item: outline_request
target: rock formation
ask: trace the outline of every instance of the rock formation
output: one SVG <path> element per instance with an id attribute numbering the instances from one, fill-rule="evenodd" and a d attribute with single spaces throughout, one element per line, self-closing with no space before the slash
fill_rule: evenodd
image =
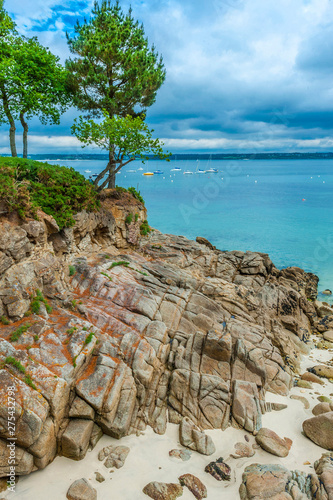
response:
<path id="1" fill-rule="evenodd" d="M 7 388 L 14 387 L 16 404 L 17 474 L 22 475 L 46 467 L 58 453 L 79 461 L 104 432 L 116 438 L 132 433 L 140 433 L 148 424 L 158 433 L 165 433 L 167 422 L 180 423 L 186 416 L 200 429 L 225 429 L 230 424 L 256 433 L 261 427 L 261 416 L 267 410 L 265 390 L 286 396 L 292 384 L 293 373 L 298 372 L 301 354 L 307 352 L 307 341 L 314 326 L 319 327 L 325 319 L 315 306 L 318 278 L 297 268 L 277 269 L 266 254 L 249 252 L 221 252 L 202 240 L 198 243 L 179 236 L 164 235 L 157 231 L 140 239 L 140 225 L 146 218 L 145 208 L 131 196 L 125 200 L 106 194 L 100 213 L 80 213 L 75 216 L 75 226 L 60 231 L 52 217 L 39 212 L 39 220 L 21 221 L 14 215 L 2 216 L 0 223 L 0 362 L 0 477 L 7 474 L 7 437 L 11 437 L 8 427 Z M 138 214 L 126 223 L 128 213 Z"/>

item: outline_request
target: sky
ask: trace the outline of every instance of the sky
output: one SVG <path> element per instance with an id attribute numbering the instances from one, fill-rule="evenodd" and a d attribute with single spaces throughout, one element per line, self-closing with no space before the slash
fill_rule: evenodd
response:
<path id="1" fill-rule="evenodd" d="M 148 109 L 147 122 L 172 153 L 191 152 L 252 152 L 333 151 L 333 0 L 132 0 L 133 17 L 143 23 L 150 44 L 154 44 L 158 52 L 162 54 L 167 74 L 165 83 L 158 92 L 155 104 Z M 35 36 L 64 62 L 69 55 L 66 39 L 66 31 L 71 32 L 77 19 L 89 18 L 93 2 L 86 0 L 5 0 L 5 8 L 14 19 L 21 34 Z M 62 118 L 60 126 L 43 126 L 36 117 L 30 123 L 29 153 L 91 153 L 99 150 L 88 148 L 82 150 L 79 142 L 69 132 L 77 111 L 71 108 Z M 0 127 L 0 153 L 9 153 L 7 125 Z M 121 0 L 120 5 L 126 12 L 130 4 L 127 0 Z M 17 139 L 20 151 L 20 124 Z"/>

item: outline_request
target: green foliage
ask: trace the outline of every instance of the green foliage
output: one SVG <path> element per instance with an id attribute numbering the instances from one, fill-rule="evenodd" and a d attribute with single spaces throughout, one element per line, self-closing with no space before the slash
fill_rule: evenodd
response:
<path id="1" fill-rule="evenodd" d="M 61 115 L 71 103 L 71 99 L 67 86 L 67 72 L 59 62 L 60 59 L 39 43 L 36 37 L 28 39 L 12 33 L 0 39 L 1 46 L 0 55 L 0 123 L 10 123 L 12 156 L 16 156 L 15 135 L 15 125 L 13 129 L 14 120 L 19 119 L 24 129 L 24 145 L 23 156 L 27 158 L 27 141 L 28 127 L 27 120 L 37 115 L 43 124 L 50 123 L 59 124 Z"/>
<path id="2" fill-rule="evenodd" d="M 65 332 L 69 335 L 71 335 L 78 329 L 75 327 L 73 327 L 69 329 Z"/>
<path id="3" fill-rule="evenodd" d="M 74 298 L 71 302 L 71 306 L 73 310 L 75 310 L 77 306 L 77 302 Z"/>
<path id="4" fill-rule="evenodd" d="M 137 212 L 135 215 L 135 222 L 137 222 L 139 218 L 139 214 Z"/>
<path id="5" fill-rule="evenodd" d="M 39 338 L 38 334 L 35 334 L 34 336 L 34 340 L 36 343 L 39 339 Z"/>
<path id="6" fill-rule="evenodd" d="M 127 267 L 129 266 L 129 262 L 123 261 L 119 261 L 117 262 L 113 262 L 109 268 L 109 270 L 110 270 L 117 266 L 122 266 Z"/>
<path id="7" fill-rule="evenodd" d="M 164 153 L 162 148 L 163 144 L 157 139 L 153 139 L 152 132 L 144 121 L 139 117 L 133 117 L 129 115 L 124 117 L 118 116 L 108 116 L 107 112 L 103 109 L 104 120 L 96 122 L 92 119 L 86 120 L 81 116 L 77 119 L 75 119 L 71 131 L 82 143 L 83 147 L 94 145 L 109 152 L 112 148 L 112 158 L 104 172 L 104 175 L 108 173 L 107 178 L 100 187 L 101 189 L 107 185 L 111 172 L 114 176 L 125 165 L 138 158 L 147 159 L 149 153 L 157 156 L 161 159 L 166 159 L 170 155 Z M 113 185 L 108 187 L 114 187 L 114 183 Z"/>
<path id="8" fill-rule="evenodd" d="M 87 327 L 83 327 L 82 329 L 83 331 L 87 331 L 89 329 Z"/>
<path id="9" fill-rule="evenodd" d="M 1 178 L 0 189 L 0 199 L 6 203 L 10 211 L 17 210 L 22 218 L 29 216 L 36 217 L 37 208 L 54 217 L 60 229 L 71 226 L 75 223 L 73 215 L 83 210 L 94 211 L 100 206 L 95 189 L 83 176 L 71 168 L 18 158 L 2 158 L 0 160 L 0 174 Z"/>
<path id="10" fill-rule="evenodd" d="M 69 265 L 69 276 L 71 276 L 75 275 L 76 271 L 76 270 L 75 266 L 71 265 Z"/>
<path id="11" fill-rule="evenodd" d="M 133 214 L 131 213 L 127 215 L 125 219 L 125 224 L 130 225 L 132 223 L 133 219 Z"/>
<path id="12" fill-rule="evenodd" d="M 149 234 L 151 231 L 151 229 L 149 225 L 147 220 L 146 220 L 141 224 L 140 229 L 140 231 L 141 235 L 145 236 Z"/>
<path id="13" fill-rule="evenodd" d="M 72 363 L 74 368 L 76 368 L 77 364 L 76 363 L 77 356 L 74 356 Z"/>
<path id="14" fill-rule="evenodd" d="M 5 364 L 9 364 L 13 366 L 19 371 L 22 373 L 26 373 L 24 372 L 26 371 L 24 367 L 18 359 L 17 361 L 14 357 L 10 356 L 8 358 L 7 356 L 4 362 Z"/>
<path id="15" fill-rule="evenodd" d="M 112 280 L 112 279 L 107 273 L 103 272 L 101 272 L 101 274 L 108 278 L 111 282 Z"/>
<path id="16" fill-rule="evenodd" d="M 24 378 L 25 383 L 35 390 L 37 390 L 37 388 L 33 382 L 30 375 L 28 373 Z"/>
<path id="17" fill-rule="evenodd" d="M 21 336 L 24 333 L 29 329 L 31 325 L 29 324 L 24 324 L 26 325 L 22 325 L 11 334 L 9 340 L 12 342 L 14 342 L 18 340 Z"/>
<path id="18" fill-rule="evenodd" d="M 142 25 L 133 19 L 131 9 L 126 16 L 122 11 L 117 0 L 113 6 L 111 1 L 103 0 L 100 4 L 95 2 L 91 18 L 75 26 L 75 38 L 68 37 L 69 50 L 77 57 L 66 61 L 66 66 L 72 76 L 71 82 L 74 90 L 75 102 L 79 109 L 89 112 L 95 116 L 101 116 L 101 112 L 104 108 L 110 117 L 114 115 L 125 116 L 129 114 L 134 114 L 134 109 L 145 110 L 155 102 L 157 91 L 165 79 L 165 71 L 162 59 L 158 55 L 154 47 L 150 48 Z"/>
<path id="19" fill-rule="evenodd" d="M 0 318 L 0 322 L 4 325 L 8 325 L 10 323 L 8 319 L 9 318 L 4 317 L 6 316 L 1 316 Z"/>
<path id="20" fill-rule="evenodd" d="M 143 197 L 141 195 L 140 191 L 136 190 L 134 187 L 129 187 L 128 190 L 128 192 L 132 194 L 134 197 L 135 198 L 139 201 L 144 205 L 145 202 L 144 201 Z"/>
<path id="21" fill-rule="evenodd" d="M 50 313 L 52 312 L 52 308 L 44 297 L 39 289 L 37 289 L 31 303 L 31 311 L 35 314 L 39 314 L 40 308 L 41 303 L 44 303 L 47 312 Z"/>
<path id="22" fill-rule="evenodd" d="M 106 173 L 108 178 L 102 183 L 101 190 L 104 186 L 115 187 L 115 173 L 137 156 L 143 157 L 144 152 L 152 151 L 155 155 L 163 152 L 158 140 L 152 141 L 150 130 L 139 125 L 145 118 L 145 110 L 155 102 L 157 91 L 165 80 L 165 71 L 162 59 L 158 55 L 154 47 L 150 48 L 142 25 L 133 19 L 131 9 L 125 16 L 117 0 L 114 5 L 110 0 L 103 0 L 100 4 L 95 2 L 91 18 L 75 26 L 75 36 L 67 39 L 70 50 L 76 57 L 66 61 L 66 67 L 71 75 L 69 79 L 75 103 L 79 109 L 84 111 L 89 121 L 85 122 L 82 117 L 72 126 L 72 131 L 85 146 L 94 144 L 108 151 L 110 160 L 106 168 L 95 181 L 96 186 Z M 104 115 L 104 122 L 94 122 L 93 118 L 102 118 Z"/>
<path id="23" fill-rule="evenodd" d="M 86 338 L 84 344 L 85 342 L 85 345 L 89 344 L 91 342 L 94 335 L 93 331 L 92 333 L 91 331 L 88 336 Z"/>

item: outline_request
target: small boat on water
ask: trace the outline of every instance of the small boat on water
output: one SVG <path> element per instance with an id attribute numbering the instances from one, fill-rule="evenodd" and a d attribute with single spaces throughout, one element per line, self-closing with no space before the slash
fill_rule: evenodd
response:
<path id="1" fill-rule="evenodd" d="M 207 172 L 205 170 L 199 169 L 194 173 L 199 174 L 204 174 Z"/>
<path id="2" fill-rule="evenodd" d="M 170 170 L 171 172 L 176 171 L 181 171 L 181 168 L 180 167 L 176 167 Z"/>
<path id="3" fill-rule="evenodd" d="M 152 173 L 159 175 L 160 175 L 164 173 L 164 172 L 160 170 L 157 170 Z"/>
<path id="4" fill-rule="evenodd" d="M 98 174 L 92 174 L 91 178 L 92 177 L 98 177 Z"/>
<path id="5" fill-rule="evenodd" d="M 140 167 L 139 166 L 138 171 L 142 171 L 143 169 L 144 168 Z"/>
<path id="6" fill-rule="evenodd" d="M 213 168 L 209 168 L 211 169 L 206 170 L 206 173 L 218 173 L 218 169 Z"/>
<path id="7" fill-rule="evenodd" d="M 85 173 L 91 173 L 91 171 L 89 170 L 85 170 Z"/>
<path id="8" fill-rule="evenodd" d="M 127 170 L 127 173 L 132 173 L 136 172 L 136 170 Z"/>
<path id="9" fill-rule="evenodd" d="M 146 172 L 141 175 L 146 176 L 151 176 L 155 174 L 152 172 Z"/>
<path id="10" fill-rule="evenodd" d="M 183 174 L 185 175 L 189 175 L 194 173 L 191 171 L 184 171 Z"/>

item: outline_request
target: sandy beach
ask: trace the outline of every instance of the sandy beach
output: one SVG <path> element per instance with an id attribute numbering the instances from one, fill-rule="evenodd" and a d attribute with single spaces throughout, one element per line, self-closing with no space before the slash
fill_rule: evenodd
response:
<path id="1" fill-rule="evenodd" d="M 318 395 L 329 396 L 333 391 L 333 384 L 325 378 L 325 385 L 313 384 L 313 389 L 292 388 L 288 397 L 278 396 L 272 393 L 266 393 L 266 401 L 288 404 L 285 410 L 267 412 L 263 417 L 263 426 L 275 431 L 279 436 L 291 438 L 293 442 L 289 455 L 285 458 L 279 458 L 257 448 L 254 457 L 236 459 L 229 457 L 234 451 L 235 442 L 245 442 L 244 435 L 248 436 L 250 444 L 255 444 L 255 438 L 245 431 L 230 427 L 224 432 L 218 430 L 206 431 L 212 438 L 216 446 L 216 453 L 208 457 L 192 451 L 191 459 L 185 462 L 169 456 L 169 451 L 175 448 L 181 448 L 178 437 L 178 425 L 168 423 L 167 432 L 163 435 L 156 435 L 149 426 L 141 436 L 130 435 L 119 440 L 104 435 L 93 450 L 87 454 L 83 460 L 76 462 L 63 457 L 58 457 L 45 469 L 20 478 L 15 493 L 3 493 L 3 498 L 17 500 L 59 500 L 66 497 L 66 492 L 75 479 L 86 478 L 97 491 L 99 500 L 128 500 L 148 498 L 141 490 L 150 481 L 177 482 L 180 475 L 190 473 L 198 477 L 206 485 L 209 500 L 219 500 L 222 496 L 226 500 L 237 499 L 243 471 L 246 466 L 254 463 L 283 465 L 290 470 L 299 470 L 308 473 L 313 472 L 313 463 L 326 451 L 313 443 L 302 434 L 302 422 L 312 416 L 312 409 L 318 402 Z M 125 445 L 131 449 L 124 466 L 120 469 L 108 469 L 98 459 L 98 452 L 104 447 L 111 445 Z M 219 482 L 203 470 L 206 464 L 222 456 L 232 468 L 232 480 L 228 482 Z M 301 365 L 301 373 L 314 364 L 329 361 L 332 357 L 333 348 L 326 350 L 313 347 L 308 356 L 303 357 Z M 305 397 L 311 405 L 307 410 L 301 401 L 290 399 L 292 395 Z M 184 487 L 183 500 L 190 500 L 194 498 L 191 492 Z M 94 472 L 100 472 L 106 480 L 100 484 L 96 481 Z M 312 337 L 313 342 L 318 341 L 318 337 Z"/>

